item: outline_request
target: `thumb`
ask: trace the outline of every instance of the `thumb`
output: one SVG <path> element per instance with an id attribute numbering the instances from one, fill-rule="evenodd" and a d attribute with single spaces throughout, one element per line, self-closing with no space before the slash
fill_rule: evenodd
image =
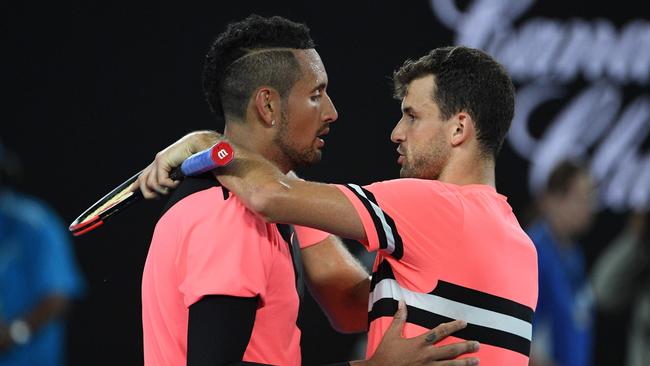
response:
<path id="1" fill-rule="evenodd" d="M 399 300 L 398 304 L 398 308 L 389 327 L 386 332 L 386 334 L 395 337 L 401 337 L 403 327 L 407 317 L 407 309 L 404 300 Z"/>

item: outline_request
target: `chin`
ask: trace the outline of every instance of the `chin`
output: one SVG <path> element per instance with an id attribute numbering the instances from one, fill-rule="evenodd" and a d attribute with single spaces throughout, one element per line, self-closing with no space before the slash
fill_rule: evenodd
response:
<path id="1" fill-rule="evenodd" d="M 411 172 L 408 168 L 402 167 L 400 170 L 400 178 L 413 178 L 415 177 L 412 171 Z"/>
<path id="2" fill-rule="evenodd" d="M 320 149 L 315 149 L 311 155 L 310 158 L 311 162 L 310 163 L 312 164 L 320 162 L 322 158 L 322 150 Z"/>
<path id="3" fill-rule="evenodd" d="M 404 167 L 403 166 L 400 170 L 400 178 L 409 178 L 420 179 L 437 180 L 439 176 L 439 175 L 420 170 L 409 169 Z"/>
<path id="4" fill-rule="evenodd" d="M 316 151 L 311 154 L 305 155 L 304 154 L 301 158 L 294 161 L 294 166 L 300 167 L 301 166 L 310 166 L 316 164 L 320 162 L 322 157 L 322 153 L 320 151 Z"/>
<path id="5" fill-rule="evenodd" d="M 322 158 L 322 155 L 319 151 L 319 153 L 314 155 L 314 156 L 305 164 L 310 165 L 316 164 L 320 162 Z"/>

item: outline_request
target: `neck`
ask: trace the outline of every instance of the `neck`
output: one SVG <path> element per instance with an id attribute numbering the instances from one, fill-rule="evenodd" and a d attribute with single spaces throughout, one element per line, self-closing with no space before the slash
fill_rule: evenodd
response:
<path id="1" fill-rule="evenodd" d="M 494 159 L 471 156 L 452 156 L 438 178 L 439 181 L 459 185 L 481 184 L 490 186 L 496 189 L 495 178 L 495 164 Z"/>
<path id="2" fill-rule="evenodd" d="M 261 155 L 272 163 L 285 174 L 293 168 L 275 144 L 273 140 L 273 136 L 268 131 L 264 131 L 262 127 L 256 126 L 256 124 L 244 121 L 242 122 L 234 122 L 226 123 L 224 131 L 224 136 L 234 143 L 248 150 Z"/>

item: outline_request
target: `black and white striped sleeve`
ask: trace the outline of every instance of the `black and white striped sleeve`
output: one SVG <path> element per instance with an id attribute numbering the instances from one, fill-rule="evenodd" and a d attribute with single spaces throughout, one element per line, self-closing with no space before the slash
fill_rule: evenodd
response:
<path id="1" fill-rule="evenodd" d="M 366 231 L 367 241 L 367 246 L 370 251 L 377 250 L 383 251 L 396 259 L 402 258 L 404 251 L 403 242 L 394 219 L 380 206 L 374 194 L 364 187 L 354 184 L 340 185 L 342 191 L 350 200 L 357 211 Z"/>

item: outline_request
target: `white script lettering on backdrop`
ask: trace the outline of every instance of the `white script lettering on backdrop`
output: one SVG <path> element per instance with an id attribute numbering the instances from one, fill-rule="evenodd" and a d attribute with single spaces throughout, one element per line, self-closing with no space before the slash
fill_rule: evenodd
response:
<path id="1" fill-rule="evenodd" d="M 565 20 L 532 17 L 514 26 L 515 22 L 534 4 L 534 0 L 474 0 L 462 11 L 453 0 L 430 0 L 433 11 L 440 21 L 456 33 L 455 43 L 485 50 L 501 62 L 518 85 L 515 116 L 508 140 L 515 151 L 530 162 L 529 180 L 531 192 L 535 194 L 543 187 L 552 168 L 559 161 L 566 158 L 577 158 L 589 161 L 592 173 L 600 185 L 601 205 L 616 211 L 650 208 L 650 154 L 641 152 L 641 146 L 650 133 L 650 95 L 637 95 L 624 106 L 622 87 L 627 86 L 639 86 L 645 90 L 650 83 L 650 22 L 646 20 L 631 20 L 618 29 L 607 19 L 587 20 L 576 18 Z M 550 120 L 539 139 L 531 135 L 530 115 L 538 106 L 553 100 L 561 100 L 564 107 Z M 569 95 L 567 85 L 581 77 L 590 84 L 576 95 Z"/>

